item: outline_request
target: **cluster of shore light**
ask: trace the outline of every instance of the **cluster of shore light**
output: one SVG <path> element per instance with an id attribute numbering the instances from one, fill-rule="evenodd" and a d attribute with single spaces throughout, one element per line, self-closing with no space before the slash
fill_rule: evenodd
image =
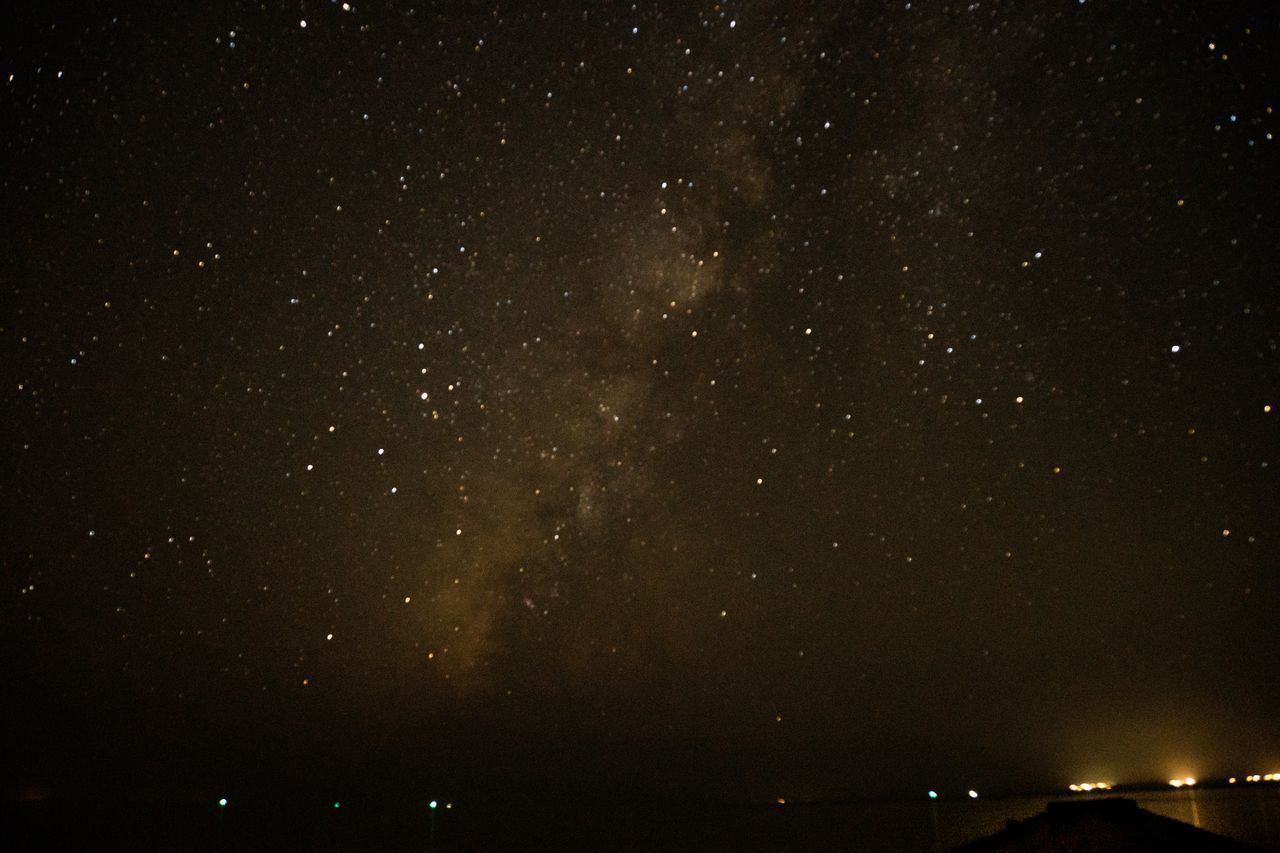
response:
<path id="1" fill-rule="evenodd" d="M 1076 792 L 1108 791 L 1112 789 L 1114 783 L 1106 782 L 1088 782 L 1084 783 L 1070 784 L 1069 791 Z M 1248 783 L 1269 782 L 1280 782 L 1280 772 L 1264 774 L 1254 774 L 1244 777 L 1244 781 Z M 1193 787 L 1197 785 L 1197 779 L 1193 777 L 1171 778 L 1167 783 L 1174 788 Z M 1237 784 L 1238 778 L 1234 776 L 1227 778 L 1228 784 Z"/>

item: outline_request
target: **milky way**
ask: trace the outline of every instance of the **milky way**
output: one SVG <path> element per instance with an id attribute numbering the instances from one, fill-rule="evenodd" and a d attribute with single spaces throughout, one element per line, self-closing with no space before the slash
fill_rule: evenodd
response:
<path id="1" fill-rule="evenodd" d="M 958 784 L 1058 786 L 1071 779 L 1218 772 L 1276 755 L 1274 618 L 1277 548 L 1276 168 L 1272 16 L 1186 4 L 1147 7 L 1076 1 L 1015 4 L 732 3 L 370 7 L 318 2 L 278 10 L 237 3 L 157 16 L 139 7 L 22 13 L 4 28 L 5 360 L 9 370 L 3 661 L 22 696 L 5 704 L 16 775 L 136 773 L 226 779 L 257 765 L 337 777 L 363 761 L 479 787 L 499 775 L 533 784 L 631 773 L 732 797 L 840 796 Z"/>

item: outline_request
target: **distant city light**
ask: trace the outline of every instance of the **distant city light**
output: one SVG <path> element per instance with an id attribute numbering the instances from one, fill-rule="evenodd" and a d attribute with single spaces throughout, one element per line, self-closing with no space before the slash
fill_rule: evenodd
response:
<path id="1" fill-rule="evenodd" d="M 778 797 L 775 802 L 779 805 L 785 805 L 787 800 L 783 797 Z"/>
<path id="2" fill-rule="evenodd" d="M 968 796 L 972 799 L 978 799 L 978 794 L 975 790 L 971 789 L 968 792 Z"/>
<path id="3" fill-rule="evenodd" d="M 1069 789 L 1074 792 L 1088 792 L 1098 790 L 1110 790 L 1112 787 L 1112 783 L 1106 782 L 1087 782 L 1069 785 Z"/>
<path id="4" fill-rule="evenodd" d="M 1229 776 L 1228 783 L 1231 784 L 1236 784 L 1238 779 L 1234 776 L 1230 777 Z"/>
<path id="5" fill-rule="evenodd" d="M 1172 779 L 1168 781 L 1170 785 L 1175 788 L 1180 788 L 1186 786 L 1188 787 L 1196 785 L 1197 781 L 1194 777 L 1185 777 L 1180 779 Z"/>
<path id="6" fill-rule="evenodd" d="M 928 797 L 931 799 L 938 799 L 938 793 L 934 790 L 928 790 Z"/>

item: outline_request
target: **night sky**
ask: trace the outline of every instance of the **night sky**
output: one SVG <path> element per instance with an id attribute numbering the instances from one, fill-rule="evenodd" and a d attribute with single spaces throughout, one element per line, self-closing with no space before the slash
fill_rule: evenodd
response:
<path id="1" fill-rule="evenodd" d="M 1053 790 L 1079 780 L 1269 772 L 1280 759 L 1280 531 L 1280 216 L 1275 104 L 1280 27 L 1268 3 L 983 2 L 468 3 L 90 4 L 5 11 L 0 46 L 5 519 L 0 617 L 5 783 L 223 788 L 275 782 L 297 790 L 442 789 L 461 803 L 537 790 L 741 801 L 918 795 L 926 789 Z"/>

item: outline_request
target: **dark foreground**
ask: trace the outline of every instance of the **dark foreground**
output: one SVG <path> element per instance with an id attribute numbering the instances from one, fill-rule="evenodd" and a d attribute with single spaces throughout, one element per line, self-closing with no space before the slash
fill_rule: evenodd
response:
<path id="1" fill-rule="evenodd" d="M 438 803 L 435 811 L 411 798 L 365 802 L 355 798 L 335 804 L 262 793 L 229 798 L 226 808 L 217 806 L 218 795 L 199 796 L 170 791 L 127 797 L 105 792 L 60 797 L 54 791 L 30 789 L 5 800 L 0 810 L 0 839 L 5 850 L 254 851 L 258 850 L 361 851 L 564 850 L 838 850 L 929 851 L 950 848 L 1001 832 L 1011 820 L 1025 821 L 1043 812 L 1056 795 L 959 800 L 751 805 L 591 802 L 531 794 L 518 804 Z M 1280 850 L 1280 786 L 1264 785 L 1203 788 L 1194 792 L 1154 789 L 1124 793 L 1145 811 L 1183 822 L 1268 850 Z"/>

